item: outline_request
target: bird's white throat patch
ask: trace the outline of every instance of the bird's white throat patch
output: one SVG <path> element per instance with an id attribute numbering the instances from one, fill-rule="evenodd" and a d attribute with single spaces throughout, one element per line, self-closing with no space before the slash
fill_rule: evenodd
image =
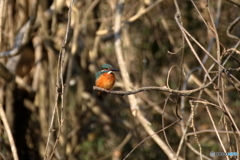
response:
<path id="1" fill-rule="evenodd" d="M 109 71 L 108 74 L 111 74 L 112 72 L 113 71 Z"/>

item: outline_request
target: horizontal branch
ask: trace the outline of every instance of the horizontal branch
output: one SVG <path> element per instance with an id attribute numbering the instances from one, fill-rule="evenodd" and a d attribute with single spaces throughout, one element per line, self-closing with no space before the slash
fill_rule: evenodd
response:
<path id="1" fill-rule="evenodd" d="M 165 86 L 162 87 L 154 86 L 143 87 L 135 90 L 129 91 L 122 91 L 106 90 L 106 89 L 95 86 L 93 86 L 93 90 L 99 91 L 116 95 L 129 95 L 134 94 L 145 91 L 155 90 L 159 91 L 166 92 L 179 95 L 186 96 L 187 96 L 193 93 L 203 90 L 211 85 L 214 85 L 215 88 L 215 86 L 214 82 L 218 76 L 218 73 L 216 76 L 212 78 L 212 80 L 205 85 L 201 87 L 195 89 L 189 90 L 176 90 L 169 88 Z M 224 69 L 222 69 L 221 73 L 222 73 Z M 216 87 L 215 89 L 217 89 Z"/>
<path id="2" fill-rule="evenodd" d="M 206 86 L 191 90 L 175 90 L 165 87 L 167 86 L 160 87 L 154 86 L 150 86 L 139 88 L 135 90 L 127 91 L 122 91 L 106 90 L 106 89 L 95 86 L 93 86 L 93 90 L 99 91 L 111 94 L 118 95 L 128 95 L 135 94 L 140 92 L 154 90 L 170 93 L 180 95 L 185 95 L 183 96 L 189 95 L 194 92 L 200 91 L 201 90 L 207 87 L 209 85 L 206 85 Z"/>
<path id="3" fill-rule="evenodd" d="M 197 134 L 212 133 L 216 133 L 216 131 L 212 129 L 205 129 L 207 130 L 202 130 L 194 132 L 191 132 L 186 134 L 186 138 L 189 136 L 195 136 Z M 236 131 L 232 131 L 218 130 L 217 132 L 221 134 L 233 134 L 238 132 Z"/>

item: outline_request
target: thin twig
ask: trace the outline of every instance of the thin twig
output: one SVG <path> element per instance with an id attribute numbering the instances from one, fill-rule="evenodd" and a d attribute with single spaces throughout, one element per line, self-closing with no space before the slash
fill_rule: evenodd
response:
<path id="1" fill-rule="evenodd" d="M 180 142 L 178 146 L 178 149 L 176 154 L 176 158 L 173 160 L 178 160 L 179 155 L 183 145 L 185 138 L 186 132 L 187 134 L 188 127 L 191 121 L 191 116 L 193 115 L 190 115 L 185 126 L 185 128 L 183 128 L 182 135 Z"/>
<path id="2" fill-rule="evenodd" d="M 234 26 L 240 21 L 240 17 L 237 17 L 228 27 L 226 32 L 227 32 L 228 37 L 233 38 L 231 39 L 239 40 L 239 37 L 236 36 L 231 34 L 231 32 Z"/>
<path id="3" fill-rule="evenodd" d="M 114 149 L 114 150 L 109 153 L 103 157 L 102 157 L 96 160 L 104 160 L 109 158 L 110 156 L 111 158 L 111 154 L 112 155 L 114 151 L 119 150 L 126 145 L 127 142 L 131 139 L 132 135 L 132 133 L 128 133 L 121 143 L 115 148 Z"/>
<path id="4" fill-rule="evenodd" d="M 216 134 L 220 143 L 222 148 L 225 153 L 226 151 L 225 146 L 224 146 L 221 138 L 219 134 L 214 121 L 210 111 L 208 107 L 208 105 L 205 106 L 207 107 L 205 107 L 207 111 L 207 113 L 208 113 L 213 126 Z M 229 158 L 230 157 L 226 156 L 227 160 L 229 160 Z"/>
<path id="5" fill-rule="evenodd" d="M 195 133 L 191 132 L 187 133 L 186 136 L 187 137 L 191 136 L 195 136 L 195 134 L 199 134 L 210 133 L 214 133 L 217 131 L 210 129 L 205 129 L 207 130 L 202 130 L 194 132 Z M 228 131 L 218 130 L 217 132 L 220 134 L 234 134 L 234 132 L 232 131 Z"/>
<path id="6" fill-rule="evenodd" d="M 166 110 L 167 103 L 170 98 L 170 94 L 165 100 L 163 109 L 162 120 L 162 128 L 165 128 L 164 122 L 165 123 L 164 121 L 165 117 L 164 118 L 165 112 L 165 108 Z M 169 148 L 173 151 L 173 150 L 170 144 L 169 143 L 165 130 L 163 130 L 163 134 L 166 142 Z"/>
<path id="7" fill-rule="evenodd" d="M 146 8 L 142 9 L 142 8 L 133 16 L 128 19 L 129 20 L 123 21 L 126 23 L 121 23 L 124 25 L 135 21 L 148 12 L 158 5 L 160 3 L 164 1 L 165 0 L 158 0 L 156 1 Z M 98 30 L 97 33 L 97 35 L 107 34 L 109 31 L 105 30 Z"/>
<path id="8" fill-rule="evenodd" d="M 230 113 L 228 108 L 225 104 L 221 96 L 220 99 L 220 100 L 223 105 L 224 108 L 227 114 L 226 115 L 228 116 L 230 121 L 234 127 L 234 130 L 236 130 L 240 138 L 240 132 L 231 114 Z"/>
<path id="9" fill-rule="evenodd" d="M 200 152 L 199 152 L 188 142 L 185 144 L 196 154 L 200 156 Z M 207 156 L 201 154 L 202 158 L 209 160 L 213 160 L 212 159 L 207 157 Z"/>
<path id="10" fill-rule="evenodd" d="M 191 111 L 192 115 L 191 113 L 192 117 L 191 118 L 193 131 L 194 133 L 195 140 L 198 145 L 200 152 L 199 150 L 200 154 L 200 159 L 202 160 L 203 156 L 202 158 L 202 148 L 200 144 L 199 140 L 196 133 L 196 128 L 194 124 L 195 109 L 197 107 L 192 103 L 191 99 L 189 102 L 191 107 Z"/>
<path id="11" fill-rule="evenodd" d="M 71 22 L 71 16 L 72 8 L 74 1 L 75 0 L 71 0 L 68 13 L 68 23 L 67 25 L 65 37 L 63 41 L 62 47 L 59 54 L 58 65 L 56 92 L 55 103 L 51 120 L 48 138 L 46 146 L 44 160 L 47 159 L 51 159 L 57 146 L 61 134 L 61 130 L 63 126 L 64 118 L 63 112 L 64 106 L 63 107 L 64 101 L 64 95 L 63 97 L 64 91 L 63 72 L 63 68 L 65 52 L 66 47 L 68 39 L 70 26 Z M 60 118 L 58 122 L 59 126 L 59 130 L 57 136 L 57 138 L 54 144 L 53 149 L 49 157 L 48 156 L 47 151 L 48 153 L 49 144 L 52 131 L 53 123 L 55 118 L 55 112 L 58 111 L 58 97 L 61 96 L 61 109 Z"/>
<path id="12" fill-rule="evenodd" d="M 58 133 L 57 138 L 54 145 L 53 150 L 50 156 L 50 160 L 51 159 L 53 155 L 59 141 L 60 136 L 61 136 L 63 124 L 64 124 L 64 102 L 65 104 L 64 93 L 65 95 L 64 88 L 65 86 L 63 78 L 64 59 L 65 55 L 66 47 L 68 41 L 69 33 L 71 22 L 72 7 L 74 2 L 74 0 L 71 0 L 68 12 L 68 21 L 65 36 L 61 49 L 59 54 L 60 64 L 59 68 L 58 69 L 60 72 L 58 76 L 57 83 L 57 88 L 61 87 L 60 88 L 60 92 L 56 94 L 60 94 L 61 100 L 61 105 L 60 120 L 60 124 Z"/>
<path id="13" fill-rule="evenodd" d="M 205 71 L 205 73 L 208 77 L 211 82 L 211 78 L 208 72 L 202 62 L 194 48 L 191 43 L 187 36 L 183 30 L 184 30 L 184 28 L 181 23 L 179 15 L 177 15 L 176 14 L 175 19 L 178 25 L 181 30 L 183 35 L 189 46 L 192 52 L 199 63 L 204 71 Z"/>
<path id="14" fill-rule="evenodd" d="M 161 132 L 174 125 L 178 123 L 181 119 L 180 119 L 178 120 L 177 120 L 171 124 L 160 130 L 149 136 L 145 138 L 139 143 L 125 156 L 123 160 L 127 160 L 125 159 L 128 158 L 131 153 L 144 142 L 148 139 Z"/>
<path id="15" fill-rule="evenodd" d="M 136 20 L 141 17 L 141 16 L 145 14 L 155 7 L 156 6 L 164 0 L 158 0 L 156 1 L 145 9 L 144 9 L 140 11 L 135 15 L 130 18 L 129 18 L 127 22 L 132 22 Z"/>
<path id="16" fill-rule="evenodd" d="M 225 0 L 235 5 L 240 8 L 240 3 L 237 2 L 232 0 Z"/>

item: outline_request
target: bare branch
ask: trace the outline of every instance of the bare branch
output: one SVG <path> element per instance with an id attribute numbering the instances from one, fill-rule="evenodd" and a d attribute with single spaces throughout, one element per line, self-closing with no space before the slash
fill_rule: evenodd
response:
<path id="1" fill-rule="evenodd" d="M 141 16 L 145 14 L 155 7 L 164 0 L 158 0 L 156 1 L 148 7 L 142 10 L 138 11 L 138 13 L 130 18 L 129 19 L 127 22 L 132 22 L 136 20 L 141 17 Z"/>
<path id="2" fill-rule="evenodd" d="M 237 2 L 232 0 L 225 0 L 235 5 L 240 8 L 240 3 Z"/>
<path id="3" fill-rule="evenodd" d="M 123 0 L 119 0 L 116 7 L 115 15 L 114 28 L 115 48 L 116 54 L 118 61 L 118 63 L 121 69 L 121 72 L 124 83 L 125 89 L 129 90 L 130 89 L 132 85 L 131 83 L 129 74 L 127 69 L 126 64 L 124 60 L 123 55 L 121 43 L 121 20 L 123 9 L 123 8 L 125 1 Z M 169 158 L 170 159 L 176 158 L 175 157 L 175 153 L 170 150 L 166 144 L 156 133 L 149 125 L 150 124 L 146 118 L 143 115 L 140 109 L 139 108 L 137 100 L 134 94 L 127 97 L 129 100 L 132 113 L 138 120 L 145 130 L 158 145 L 166 154 Z M 181 159 L 180 156 L 179 159 Z"/>
<path id="4" fill-rule="evenodd" d="M 174 90 L 167 87 L 166 86 L 162 87 L 154 86 L 150 86 L 144 87 L 129 91 L 118 91 L 108 90 L 95 86 L 93 86 L 93 90 L 99 91 L 112 94 L 117 95 L 130 95 L 145 91 L 155 90 L 159 91 L 166 92 L 179 95 L 189 95 L 195 92 L 197 92 L 206 88 L 210 85 L 211 85 L 213 81 L 214 80 L 218 77 L 216 75 L 212 80 L 212 81 L 207 84 L 204 86 L 200 87 L 196 89 L 190 90 Z"/>
<path id="5" fill-rule="evenodd" d="M 45 155 L 44 159 L 52 159 L 52 157 L 55 152 L 55 150 L 59 141 L 61 134 L 64 121 L 64 116 L 63 112 L 64 106 L 63 107 L 64 101 L 64 96 L 63 96 L 65 92 L 64 91 L 63 72 L 63 68 L 65 52 L 66 47 L 69 35 L 69 32 L 71 21 L 72 5 L 73 7 L 74 0 L 71 0 L 68 12 L 68 21 L 65 35 L 59 55 L 58 64 L 57 81 L 56 89 L 55 104 L 53 110 L 50 126 L 47 142 L 45 151 Z M 49 147 L 50 139 L 53 127 L 53 125 L 55 117 L 55 112 L 59 111 L 58 110 L 57 108 L 58 104 L 58 99 L 59 95 L 61 98 L 61 111 L 60 116 L 58 120 L 59 126 L 59 131 L 58 129 L 57 137 L 55 141 L 53 146 L 53 150 L 49 156 L 47 154 Z"/>
<path id="6" fill-rule="evenodd" d="M 12 57 L 18 55 L 26 44 L 28 43 L 30 39 L 30 35 L 32 27 L 35 21 L 37 16 L 38 6 L 39 0 L 35 0 L 35 1 L 32 8 L 33 13 L 31 14 L 32 16 L 30 18 L 21 29 L 15 39 L 15 44 L 13 49 L 8 51 L 2 52 L 0 54 L 0 58 L 7 57 Z"/>
<path id="7" fill-rule="evenodd" d="M 231 38 L 237 40 L 239 40 L 239 37 L 236 36 L 231 34 L 231 32 L 234 26 L 240 21 L 240 17 L 237 17 L 229 26 L 227 29 L 227 35 Z"/>
<path id="8" fill-rule="evenodd" d="M 224 152 L 226 152 L 226 148 L 225 147 L 223 144 L 222 140 L 219 134 L 216 126 L 211 113 L 208 107 L 208 105 L 205 106 L 207 107 L 205 107 L 209 115 L 209 117 L 212 123 L 214 129 L 219 141 Z M 227 156 L 225 157 L 229 160 L 229 157 Z"/>
<path id="9" fill-rule="evenodd" d="M 5 112 L 4 112 L 2 104 L 0 104 L 0 117 L 3 122 L 3 124 L 6 130 L 6 134 L 7 133 L 11 148 L 13 154 L 13 158 L 14 160 L 18 160 L 19 159 L 18 156 L 16 146 L 13 138 L 12 133 L 9 126 L 6 116 Z"/>
<path id="10" fill-rule="evenodd" d="M 14 79 L 14 75 L 1 63 L 0 64 L 0 78 L 2 78 L 6 81 L 9 82 L 13 80 Z"/>
<path id="11" fill-rule="evenodd" d="M 135 21 L 148 12 L 158 5 L 160 3 L 164 1 L 162 0 L 158 0 L 156 1 L 152 4 L 146 8 L 142 9 L 141 7 L 139 10 L 137 13 L 138 14 L 136 14 L 128 19 L 129 20 L 123 21 L 126 22 L 121 24 L 124 25 L 128 23 L 134 22 Z M 112 30 L 98 30 L 96 34 L 98 35 L 102 35 L 107 34 Z"/>
<path id="12" fill-rule="evenodd" d="M 196 134 L 212 133 L 215 133 L 215 130 L 209 129 L 205 129 L 207 130 L 202 130 L 194 132 L 190 132 L 186 134 L 186 137 L 193 136 Z M 238 132 L 228 131 L 218 130 L 217 132 L 220 134 L 233 134 Z"/>
<path id="13" fill-rule="evenodd" d="M 144 142 L 153 136 L 163 131 L 172 126 L 176 125 L 180 120 L 176 120 L 176 121 L 167 126 L 162 129 L 160 129 L 160 130 L 156 132 L 152 135 L 149 136 L 144 139 L 139 143 L 127 154 L 123 160 L 126 160 L 127 156 L 128 158 L 130 154 L 139 146 Z"/>

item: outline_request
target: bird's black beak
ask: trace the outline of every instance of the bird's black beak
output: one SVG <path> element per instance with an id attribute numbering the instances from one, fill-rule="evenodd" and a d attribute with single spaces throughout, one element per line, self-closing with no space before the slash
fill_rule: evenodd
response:
<path id="1" fill-rule="evenodd" d="M 113 69 L 109 69 L 112 71 L 120 71 L 117 69 L 111 68 Z"/>

